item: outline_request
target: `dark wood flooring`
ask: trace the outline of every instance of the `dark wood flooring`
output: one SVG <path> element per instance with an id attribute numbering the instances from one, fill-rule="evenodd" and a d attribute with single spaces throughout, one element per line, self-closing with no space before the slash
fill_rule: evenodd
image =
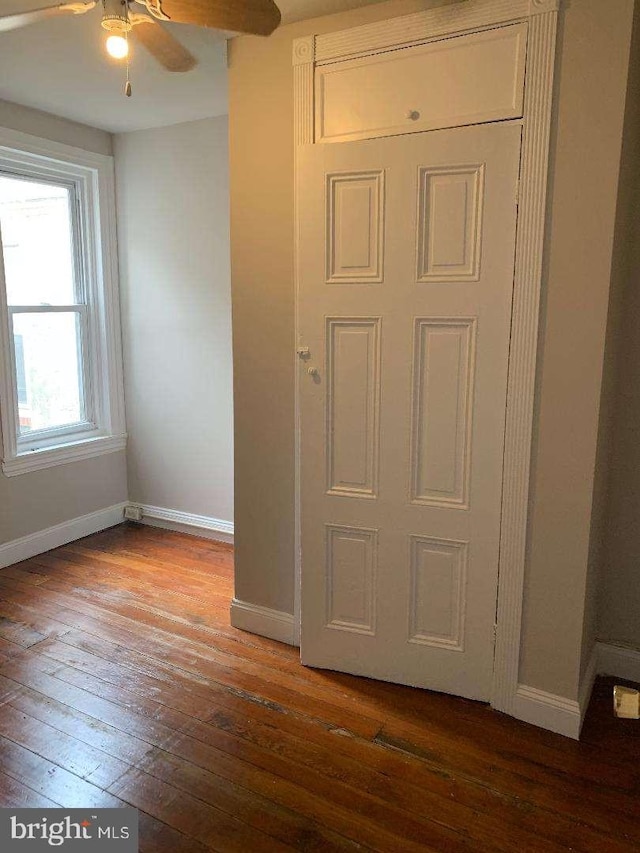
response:
<path id="1" fill-rule="evenodd" d="M 228 616 L 232 585 L 232 548 L 209 541 L 133 525 L 123 525 L 0 571 L 0 807 L 101 807 L 131 804 L 140 810 L 141 850 L 151 853 L 203 851 L 427 851 L 640 851 L 640 722 L 615 720 L 611 713 L 611 682 L 601 678 L 596 687 L 580 744 L 497 714 L 481 703 L 300 667 L 295 649 L 231 628 Z"/>

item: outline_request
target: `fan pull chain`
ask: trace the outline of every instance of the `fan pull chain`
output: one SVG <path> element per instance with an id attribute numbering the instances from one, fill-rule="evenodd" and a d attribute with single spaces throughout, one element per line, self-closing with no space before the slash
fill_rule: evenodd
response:
<path id="1" fill-rule="evenodd" d="M 125 94 L 128 98 L 132 96 L 132 88 L 130 80 L 130 53 L 128 48 L 127 50 L 126 63 L 126 75 Z M 127 41 L 127 48 L 129 47 L 129 31 L 127 30 L 125 34 L 125 37 Z"/>

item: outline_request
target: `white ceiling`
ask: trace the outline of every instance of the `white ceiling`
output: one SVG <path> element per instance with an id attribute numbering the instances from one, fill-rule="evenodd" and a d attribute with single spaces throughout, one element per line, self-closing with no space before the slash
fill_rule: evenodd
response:
<path id="1" fill-rule="evenodd" d="M 133 98 L 126 98 L 123 93 L 125 79 L 123 66 L 107 57 L 103 45 L 105 35 L 100 25 L 100 6 L 85 15 L 51 19 L 17 30 L 0 33 L 0 99 L 29 106 L 113 132 L 121 132 L 168 125 L 227 113 L 226 44 L 224 36 L 216 31 L 182 25 L 166 25 L 198 59 L 197 68 L 185 74 L 164 71 L 140 46 L 133 53 L 131 70 Z M 277 0 L 285 23 L 365 5 L 380 0 Z M 47 6 L 48 0 L 0 0 L 0 15 Z"/>

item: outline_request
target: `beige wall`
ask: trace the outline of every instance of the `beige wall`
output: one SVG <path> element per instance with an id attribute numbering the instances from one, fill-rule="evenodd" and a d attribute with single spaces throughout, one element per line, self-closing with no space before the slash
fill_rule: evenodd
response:
<path id="1" fill-rule="evenodd" d="M 125 453 L 119 452 L 9 478 L 0 473 L 0 545 L 13 540 L 122 502 L 127 501 L 127 485 Z"/>
<path id="2" fill-rule="evenodd" d="M 619 515 L 612 487 L 620 481 L 620 467 L 615 461 L 620 426 L 624 429 L 627 410 L 624 398 L 620 396 L 619 379 L 623 377 L 624 365 L 633 363 L 635 328 L 625 318 L 632 306 L 627 304 L 628 294 L 638 287 L 638 275 L 640 223 L 638 216 L 640 197 L 640 45 L 640 3 L 636 2 L 632 30 L 618 193 L 608 318 L 607 323 L 592 517 L 583 641 L 582 672 L 586 668 L 596 640 L 603 636 L 602 614 L 605 620 L 610 610 L 610 599 L 616 595 L 614 583 L 617 577 L 611 559 L 618 545 L 619 534 L 609 523 Z M 636 645 L 640 646 L 640 575 L 636 573 L 631 596 L 622 595 L 627 623 L 635 626 Z M 640 384 L 640 366 L 637 355 L 634 370 L 636 384 Z M 623 458 L 622 472 L 627 472 L 627 461 Z M 628 581 L 634 579 L 627 571 Z M 631 352 L 626 351 L 631 343 Z"/>
<path id="3" fill-rule="evenodd" d="M 227 116 L 120 135 L 115 138 L 125 382 L 127 407 L 129 498 L 135 502 L 228 521 L 233 521 L 233 428 L 228 186 L 228 121 Z"/>
<path id="4" fill-rule="evenodd" d="M 8 128 L 105 155 L 112 155 L 112 136 L 107 132 L 81 124 L 41 111 L 6 101 L 0 100 L 0 127 Z"/>
<path id="5" fill-rule="evenodd" d="M 603 398 L 603 412 L 606 417 L 607 452 L 600 461 L 604 469 L 606 460 L 610 469 L 608 499 L 602 523 L 596 530 L 601 545 L 598 562 L 601 566 L 598 624 L 598 639 L 624 644 L 640 649 L 640 314 L 640 4 L 637 4 L 633 35 L 615 247 L 615 300 L 607 333 L 607 347 L 609 374 Z"/>
<path id="6" fill-rule="evenodd" d="M 294 341 L 293 232 L 293 163 L 292 40 L 303 35 L 336 30 L 444 4 L 414 0 L 395 0 L 353 11 L 282 27 L 267 39 L 244 37 L 230 41 L 229 64 L 231 199 L 231 237 L 234 362 L 236 565 L 236 594 L 237 598 L 292 613 L 294 595 Z"/>
<path id="7" fill-rule="evenodd" d="M 127 500 L 126 466 L 124 453 L 120 452 L 9 478 L 0 473 L 0 544 Z M 111 137 L 107 133 L 34 110 L 0 100 L 0 126 L 103 154 L 111 154 Z"/>
<path id="8" fill-rule="evenodd" d="M 547 251 L 547 281 L 543 300 L 538 372 L 539 381 L 533 465 L 529 555 L 525 595 L 520 677 L 521 682 L 576 699 L 582 659 L 583 635 L 588 642 L 594 634 L 594 577 L 587 572 L 604 346 L 606 328 L 633 4 L 632 0 L 578 0 L 569 4 L 560 19 L 557 98 L 551 153 L 550 223 Z"/>
<path id="9" fill-rule="evenodd" d="M 632 0 L 574 0 L 561 15 L 557 96 L 551 159 L 552 175 L 546 286 L 543 302 L 538 390 L 532 476 L 532 505 L 521 655 L 521 682 L 574 699 L 577 694 L 585 613 L 584 608 L 601 380 L 629 42 Z M 232 42 L 230 54 L 230 99 L 232 247 L 236 440 L 236 498 L 237 594 L 240 599 L 291 612 L 293 607 L 294 399 L 294 354 L 292 112 L 291 41 L 304 34 L 340 29 L 441 4 L 398 1 L 286 27 L 267 40 L 241 38 Z"/>

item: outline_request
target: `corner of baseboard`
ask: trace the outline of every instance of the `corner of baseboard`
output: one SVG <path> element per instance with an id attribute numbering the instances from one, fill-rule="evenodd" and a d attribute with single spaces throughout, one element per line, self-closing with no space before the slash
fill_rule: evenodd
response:
<path id="1" fill-rule="evenodd" d="M 596 677 L 600 671 L 600 652 L 598 643 L 594 643 L 586 669 L 581 680 L 577 701 L 522 684 L 518 685 L 512 711 L 514 717 L 573 739 L 579 739 L 582 726 L 589 704 Z"/>
<path id="2" fill-rule="evenodd" d="M 580 733 L 582 718 L 579 702 L 519 683 L 515 696 L 512 713 L 516 718 L 548 730 L 568 737 L 577 740 Z"/>
<path id="3" fill-rule="evenodd" d="M 579 690 L 578 701 L 580 716 L 580 729 L 582 728 L 582 724 L 588 709 L 595 681 L 598 674 L 598 644 L 594 643 L 591 650 L 588 662 L 580 683 Z"/>
<path id="4" fill-rule="evenodd" d="M 234 598 L 230 609 L 231 625 L 236 628 L 294 646 L 297 646 L 293 615 L 288 613 L 268 608 Z"/>
<path id="5" fill-rule="evenodd" d="M 205 538 L 230 544 L 234 543 L 234 523 L 229 521 L 206 516 L 202 516 L 171 509 L 129 501 L 126 508 L 131 511 L 136 511 L 139 517 L 131 520 L 147 525 Z"/>

